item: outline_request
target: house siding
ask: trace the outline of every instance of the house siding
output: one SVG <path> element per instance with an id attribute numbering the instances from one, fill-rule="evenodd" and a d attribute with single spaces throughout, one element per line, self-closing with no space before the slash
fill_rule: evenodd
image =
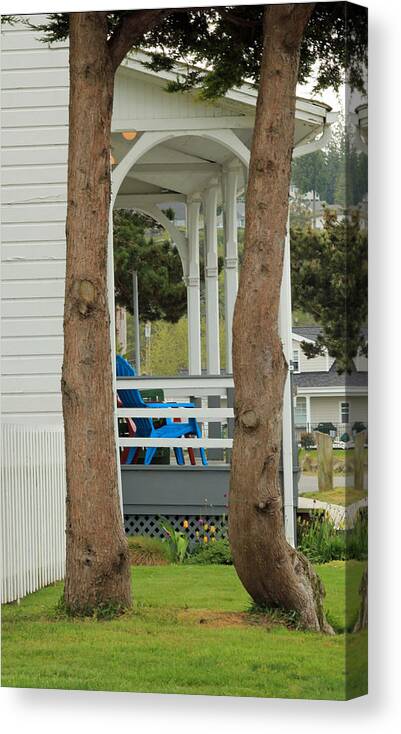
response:
<path id="1" fill-rule="evenodd" d="M 172 94 L 165 91 L 166 81 L 149 75 L 145 79 L 140 73 L 136 73 L 124 67 L 124 62 L 117 73 L 115 86 L 114 101 L 114 116 L 121 120 L 129 120 L 131 124 L 138 120 L 177 119 L 186 118 L 190 121 L 193 118 L 223 117 L 238 116 L 238 109 L 230 109 L 230 104 L 223 99 L 219 104 L 212 104 L 198 100 L 195 102 L 192 94 Z M 143 72 L 147 72 L 144 67 Z"/>
<path id="2" fill-rule="evenodd" d="M 68 48 L 66 43 L 58 43 L 49 48 L 38 40 L 38 32 L 20 25 L 3 26 L 1 34 L 2 176 L 2 397 L 1 408 L 4 422 L 61 422 L 60 376 L 63 345 L 63 309 L 65 266 L 65 233 L 68 121 Z M 34 16 L 36 24 L 44 21 L 44 16 Z"/>
<path id="3" fill-rule="evenodd" d="M 367 422 L 368 418 L 368 401 L 367 397 L 360 396 L 354 397 L 348 397 L 344 396 L 333 396 L 311 397 L 311 420 L 312 424 L 323 422 L 331 422 L 335 424 L 341 422 L 340 407 L 340 403 L 346 401 L 350 403 L 350 423 L 357 421 Z"/>
<path id="4" fill-rule="evenodd" d="M 335 360 L 327 354 L 326 354 L 308 359 L 301 348 L 301 342 L 293 339 L 292 344 L 292 350 L 298 350 L 299 354 L 299 358 L 300 372 L 316 372 L 320 371 L 327 372 L 332 366 Z"/>

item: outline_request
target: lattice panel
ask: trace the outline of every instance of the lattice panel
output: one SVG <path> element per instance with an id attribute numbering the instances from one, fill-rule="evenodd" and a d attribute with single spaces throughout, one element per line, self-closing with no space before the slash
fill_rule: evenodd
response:
<path id="1" fill-rule="evenodd" d="M 176 530 L 180 530 L 188 535 L 191 546 L 202 539 L 204 535 L 218 539 L 227 536 L 227 517 L 223 515 L 201 515 L 196 516 L 174 515 L 167 515 L 166 518 L 173 526 Z M 159 538 L 165 538 L 166 534 L 162 527 L 162 518 L 158 515 L 125 515 L 124 517 L 126 534 L 131 536 L 136 535 L 144 535 Z M 188 522 L 188 528 L 184 523 Z"/>

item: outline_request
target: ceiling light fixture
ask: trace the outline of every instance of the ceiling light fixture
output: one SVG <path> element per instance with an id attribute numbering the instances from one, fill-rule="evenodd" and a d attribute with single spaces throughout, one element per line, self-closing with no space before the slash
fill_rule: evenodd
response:
<path id="1" fill-rule="evenodd" d="M 137 131 L 126 131 L 122 132 L 123 139 L 130 141 L 136 138 L 137 134 Z"/>

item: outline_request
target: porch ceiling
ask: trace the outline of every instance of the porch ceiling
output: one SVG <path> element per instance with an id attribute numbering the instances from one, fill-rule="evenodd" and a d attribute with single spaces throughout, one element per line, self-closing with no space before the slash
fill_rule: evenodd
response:
<path id="1" fill-rule="evenodd" d="M 205 188 L 210 180 L 218 176 L 223 165 L 233 159 L 233 154 L 222 145 L 210 140 L 191 135 L 186 135 L 156 146 L 143 156 L 131 169 L 120 189 L 120 194 L 151 194 L 171 192 L 186 195 L 201 191 Z M 113 134 L 113 156 L 117 161 L 121 160 L 131 147 L 120 134 Z M 239 187 L 243 186 L 242 180 Z"/>
<path id="2" fill-rule="evenodd" d="M 203 191 L 214 178 L 219 177 L 222 167 L 235 159 L 235 154 L 222 143 L 199 135 L 199 130 L 225 129 L 238 137 L 238 147 L 247 148 L 250 152 L 257 95 L 255 89 L 247 85 L 239 90 L 233 90 L 218 105 L 229 104 L 232 118 L 221 117 L 221 111 L 216 104 L 216 117 L 210 118 L 211 111 L 185 97 L 187 103 L 193 105 L 182 119 L 169 117 L 172 113 L 168 106 L 176 96 L 160 92 L 165 80 L 143 71 L 138 63 L 130 60 L 131 69 L 125 68 L 122 76 L 125 86 L 114 117 L 112 139 L 112 154 L 117 164 L 122 160 L 139 139 L 141 134 L 156 130 L 171 131 L 172 137 L 156 145 L 137 160 L 126 176 L 119 190 L 120 194 L 145 195 L 170 194 L 173 201 L 175 196 L 186 196 Z M 295 148 L 314 140 L 324 128 L 331 108 L 320 102 L 296 98 Z M 146 123 L 129 101 L 136 90 L 139 79 L 145 91 L 148 87 L 152 90 L 157 118 L 148 117 Z M 124 139 L 123 131 L 136 131 L 137 135 L 132 141 Z M 244 174 L 240 166 L 239 193 L 244 187 Z M 177 135 L 183 123 L 182 135 Z"/>

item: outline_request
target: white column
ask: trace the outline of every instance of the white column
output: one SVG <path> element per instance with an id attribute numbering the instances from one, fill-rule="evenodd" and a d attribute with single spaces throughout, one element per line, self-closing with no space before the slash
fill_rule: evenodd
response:
<path id="1" fill-rule="evenodd" d="M 217 216 L 218 184 L 216 180 L 205 192 L 203 200 L 204 210 L 205 238 L 205 285 L 206 307 L 206 334 L 207 356 L 207 373 L 215 375 L 220 374 L 219 304 L 218 265 Z"/>
<path id="2" fill-rule="evenodd" d="M 117 462 L 117 474 L 121 513 L 123 522 L 123 500 L 120 461 L 120 455 L 118 441 L 117 397 L 116 388 L 116 345 L 115 322 L 115 298 L 114 275 L 113 227 L 113 206 L 111 202 L 110 208 L 109 221 L 107 265 L 107 277 L 108 303 L 110 319 L 110 342 L 111 349 L 110 353 L 112 372 L 112 385 L 114 400 L 114 432 Z"/>
<path id="3" fill-rule="evenodd" d="M 306 397 L 306 413 L 307 431 L 311 431 L 311 398 L 308 394 Z"/>
<path id="4" fill-rule="evenodd" d="M 199 263 L 199 216 L 201 201 L 200 197 L 190 196 L 187 201 L 187 224 L 188 246 L 188 270 L 186 278 L 187 291 L 188 337 L 189 374 L 196 375 L 201 375 L 201 335 L 200 312 L 200 286 Z"/>
<path id="5" fill-rule="evenodd" d="M 293 436 L 292 403 L 290 370 L 288 370 L 285 383 L 283 399 L 283 428 L 282 451 L 284 498 L 284 508 L 285 530 L 287 540 L 293 547 L 295 544 L 295 520 L 293 486 Z M 280 298 L 279 325 L 285 358 L 289 366 L 292 358 L 292 318 L 291 295 L 290 252 L 289 220 L 288 219 L 284 250 L 283 274 Z"/>
<path id="6" fill-rule="evenodd" d="M 237 229 L 237 202 L 238 168 L 228 168 L 224 174 L 224 216 L 225 238 L 225 263 L 224 274 L 225 296 L 225 323 L 226 345 L 226 369 L 228 373 L 232 373 L 232 330 L 234 309 L 238 288 L 238 252 Z"/>
<path id="7" fill-rule="evenodd" d="M 125 355 L 127 351 L 127 326 L 126 311 L 125 307 L 120 306 L 116 305 L 116 334 L 117 346 L 121 351 L 122 354 Z"/>

